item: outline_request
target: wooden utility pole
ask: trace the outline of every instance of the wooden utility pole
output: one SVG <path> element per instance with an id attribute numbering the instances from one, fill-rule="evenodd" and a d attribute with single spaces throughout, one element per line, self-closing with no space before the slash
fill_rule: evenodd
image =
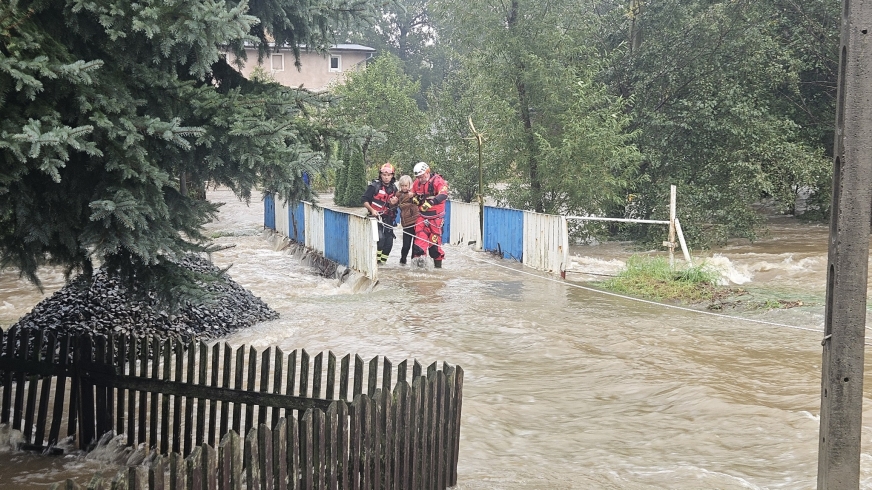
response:
<path id="1" fill-rule="evenodd" d="M 842 0 L 842 6 L 839 78 L 838 82 L 832 208 L 827 275 L 827 294 L 823 353 L 818 475 L 817 489 L 858 489 L 859 485 L 863 390 L 866 301 L 870 223 L 872 212 L 872 0 Z"/>

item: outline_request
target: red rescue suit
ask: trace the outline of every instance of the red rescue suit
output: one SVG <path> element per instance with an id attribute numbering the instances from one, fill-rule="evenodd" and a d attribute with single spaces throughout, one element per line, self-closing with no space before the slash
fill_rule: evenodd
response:
<path id="1" fill-rule="evenodd" d="M 424 251 L 429 251 L 429 255 L 435 260 L 440 261 L 444 258 L 444 252 L 441 246 L 442 240 L 442 230 L 445 213 L 445 202 L 448 198 L 448 184 L 440 175 L 433 173 L 426 182 L 422 183 L 419 179 L 415 179 L 412 185 L 411 193 L 416 195 L 420 210 L 415 229 L 416 236 L 412 254 L 413 258 L 424 255 Z"/>

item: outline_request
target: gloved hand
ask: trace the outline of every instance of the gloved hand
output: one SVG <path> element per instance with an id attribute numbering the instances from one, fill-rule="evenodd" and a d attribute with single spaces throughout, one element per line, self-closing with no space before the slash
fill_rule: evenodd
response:
<path id="1" fill-rule="evenodd" d="M 420 196 L 416 195 L 412 197 L 411 201 L 417 206 L 418 206 L 422 203 L 421 202 Z"/>
<path id="2" fill-rule="evenodd" d="M 421 208 L 419 208 L 423 211 L 426 211 L 432 207 L 432 203 L 428 201 L 425 201 L 421 206 Z"/>

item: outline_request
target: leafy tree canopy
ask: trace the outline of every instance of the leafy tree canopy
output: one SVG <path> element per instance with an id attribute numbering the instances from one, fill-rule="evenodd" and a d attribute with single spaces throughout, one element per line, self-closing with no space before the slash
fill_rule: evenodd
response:
<path id="1" fill-rule="evenodd" d="M 180 255 L 207 248 L 200 227 L 215 214 L 216 206 L 180 192 L 180 181 L 229 186 L 241 199 L 249 199 L 252 187 L 260 186 L 292 200 L 310 196 L 301 175 L 322 170 L 324 142 L 335 133 L 320 122 L 318 111 L 325 98 L 282 87 L 268 81 L 246 81 L 225 61 L 224 52 L 229 49 L 240 55 L 246 42 L 267 50 L 269 41 L 317 47 L 326 45 L 336 30 L 347 28 L 358 19 L 373 17 L 370 6 L 364 1 L 318 1 L 302 4 L 288 0 L 143 2 L 120 0 L 6 0 L 0 6 L 0 182 L 0 267 L 17 267 L 22 275 L 39 285 L 38 267 L 49 264 L 88 273 L 101 263 L 142 289 L 156 289 L 163 298 L 179 300 L 198 297 L 201 278 L 176 265 Z"/>

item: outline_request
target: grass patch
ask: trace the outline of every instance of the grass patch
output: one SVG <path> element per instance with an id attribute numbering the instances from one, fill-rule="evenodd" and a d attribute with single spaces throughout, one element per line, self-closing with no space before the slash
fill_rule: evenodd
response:
<path id="1" fill-rule="evenodd" d="M 625 269 L 614 278 L 597 283 L 603 288 L 614 292 L 658 301 L 699 305 L 713 311 L 736 310 L 742 311 L 784 309 L 811 305 L 813 302 L 798 300 L 784 300 L 769 294 L 754 293 L 742 288 L 731 288 L 719 285 L 721 273 L 704 263 L 694 266 L 680 268 L 671 267 L 667 259 L 663 257 L 633 256 L 627 260 Z"/>
<path id="2" fill-rule="evenodd" d="M 602 287 L 615 292 L 662 301 L 675 301 L 683 303 L 710 303 L 731 294 L 729 289 L 717 285 L 720 276 L 719 272 L 710 268 L 704 264 L 682 268 L 671 267 L 666 258 L 660 257 L 632 256 L 627 261 L 625 270 L 612 279 L 601 282 Z"/>

